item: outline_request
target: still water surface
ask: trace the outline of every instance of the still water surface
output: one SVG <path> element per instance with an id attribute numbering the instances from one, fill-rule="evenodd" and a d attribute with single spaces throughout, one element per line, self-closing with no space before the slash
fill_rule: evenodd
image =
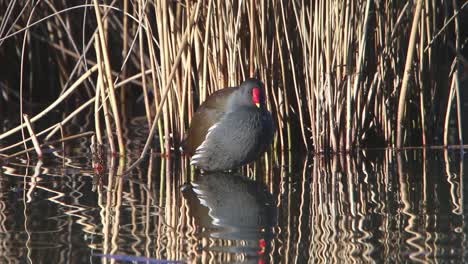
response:
<path id="1" fill-rule="evenodd" d="M 460 263 L 467 259 L 467 237 L 464 170 L 467 159 L 459 150 L 410 150 L 397 153 L 392 150 L 364 151 L 352 156 L 322 157 L 291 153 L 268 153 L 268 162 L 261 162 L 235 173 L 200 175 L 186 167 L 187 161 L 175 154 L 169 159 L 154 153 L 127 177 L 118 177 L 121 168 L 119 159 L 108 158 L 106 171 L 99 178 L 93 173 L 89 139 L 81 139 L 55 148 L 50 148 L 42 161 L 24 156 L 2 162 L 0 180 L 0 263 L 8 263 L 296 263 L 371 263 L 440 262 Z M 129 164 L 139 153 L 146 130 L 129 132 L 127 143 L 129 155 L 121 164 Z"/>

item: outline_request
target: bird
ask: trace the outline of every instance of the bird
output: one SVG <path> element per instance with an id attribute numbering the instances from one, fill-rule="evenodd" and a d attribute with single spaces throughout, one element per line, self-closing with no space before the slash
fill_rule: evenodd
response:
<path id="1" fill-rule="evenodd" d="M 256 78 L 248 78 L 236 87 L 228 87 L 217 91 L 210 95 L 199 107 L 193 117 L 188 130 L 180 146 L 184 154 L 192 156 L 190 164 L 204 171 L 227 171 L 235 169 L 256 160 L 267 148 L 271 143 L 274 133 L 274 126 L 272 116 L 266 107 L 264 84 Z"/>

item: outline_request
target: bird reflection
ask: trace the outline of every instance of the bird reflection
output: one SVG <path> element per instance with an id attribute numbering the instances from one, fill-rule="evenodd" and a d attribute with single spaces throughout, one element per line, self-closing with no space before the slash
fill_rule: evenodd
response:
<path id="1" fill-rule="evenodd" d="M 244 176 L 234 173 L 227 173 L 218 172 L 201 175 L 198 180 L 184 186 L 182 190 L 184 198 L 187 200 L 190 214 L 195 220 L 198 235 L 214 238 L 221 239 L 255 241 L 255 248 L 258 249 L 257 253 L 264 251 L 267 244 L 271 237 L 271 230 L 277 221 L 277 209 L 273 197 L 264 184 L 251 180 Z M 217 250 L 226 250 L 231 251 L 234 249 L 218 249 Z M 245 247 L 242 251 L 246 251 Z M 235 251 L 239 251 L 238 247 Z"/>

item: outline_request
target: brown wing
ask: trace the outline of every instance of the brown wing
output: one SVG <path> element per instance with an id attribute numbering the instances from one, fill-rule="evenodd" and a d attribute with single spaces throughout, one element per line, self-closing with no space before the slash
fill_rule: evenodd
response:
<path id="1" fill-rule="evenodd" d="M 194 154 L 197 148 L 205 139 L 208 129 L 217 122 L 218 122 L 225 112 L 225 108 L 229 97 L 238 87 L 228 87 L 217 91 L 210 95 L 197 110 L 193 117 L 189 128 L 183 141 L 181 145 L 184 152 L 191 156 Z"/>

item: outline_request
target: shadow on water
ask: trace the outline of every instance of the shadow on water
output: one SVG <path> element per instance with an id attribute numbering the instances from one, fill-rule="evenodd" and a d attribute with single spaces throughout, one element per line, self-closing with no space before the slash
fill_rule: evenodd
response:
<path id="1" fill-rule="evenodd" d="M 392 150 L 364 151 L 355 156 L 315 157 L 309 158 L 292 153 L 280 154 L 268 153 L 268 162 L 262 161 L 239 172 L 199 175 L 187 169 L 187 161 L 174 155 L 170 161 L 155 154 L 125 178 L 117 176 L 122 169 L 118 160 L 109 157 L 107 164 L 108 170 L 102 174 L 95 192 L 89 144 L 85 139 L 48 151 L 42 162 L 22 158 L 3 160 L 0 181 L 0 262 L 97 263 L 130 262 L 165 263 L 160 260 L 194 263 L 228 263 L 241 262 L 272 263 L 339 263 L 350 262 L 381 263 L 462 261 L 466 259 L 467 233 L 466 221 L 464 168 L 467 163 L 464 154 L 454 150 L 412 150 L 396 153 Z M 138 153 L 138 143 L 128 142 L 130 152 L 127 166 Z M 281 163 L 289 159 L 292 166 Z"/>

